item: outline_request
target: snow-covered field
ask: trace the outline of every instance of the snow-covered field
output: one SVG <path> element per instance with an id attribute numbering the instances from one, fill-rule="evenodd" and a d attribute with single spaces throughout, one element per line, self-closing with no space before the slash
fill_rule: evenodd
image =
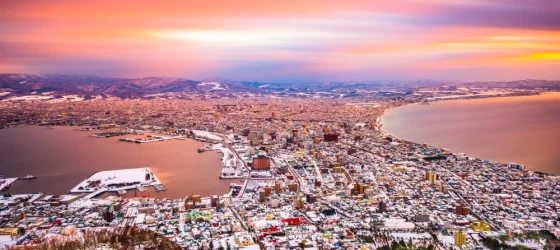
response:
<path id="1" fill-rule="evenodd" d="M 221 141 L 223 139 L 218 135 L 207 131 L 199 130 L 192 130 L 192 131 L 196 137 L 208 139 L 213 140 Z"/>
<path id="2" fill-rule="evenodd" d="M 50 95 L 28 95 L 24 96 L 16 96 L 5 99 L 4 101 L 24 101 L 22 102 L 31 101 L 37 101 L 48 100 L 54 98 L 54 96 Z"/>
<path id="3" fill-rule="evenodd" d="M 212 85 L 214 86 L 210 89 L 213 90 L 222 90 L 226 89 L 222 87 L 219 82 L 202 82 L 198 84 L 201 86 Z"/>
<path id="4" fill-rule="evenodd" d="M 70 191 L 76 193 L 86 193 L 98 191 L 103 188 L 106 191 L 113 191 L 131 189 L 137 188 L 139 186 L 149 186 L 159 184 L 161 184 L 160 180 L 153 173 L 150 168 L 137 168 L 133 169 L 114 170 L 97 172 L 80 183 Z"/>

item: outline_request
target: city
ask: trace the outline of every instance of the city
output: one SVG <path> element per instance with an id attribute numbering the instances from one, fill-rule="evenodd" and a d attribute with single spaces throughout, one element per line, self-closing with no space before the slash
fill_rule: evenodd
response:
<path id="1" fill-rule="evenodd" d="M 138 169 L 98 172 L 64 195 L 41 194 L 5 194 L 2 203 L 2 235 L 9 235 L 12 244 L 20 245 L 39 244 L 53 238 L 71 239 L 82 230 L 120 229 L 134 227 L 156 232 L 185 249 L 337 249 L 373 249 L 398 244 L 427 249 L 448 249 L 453 248 L 488 249 L 492 241 L 506 236 L 505 244 L 541 248 L 550 244 L 560 235 L 558 220 L 559 178 L 553 175 L 526 170 L 524 165 L 491 162 L 444 149 L 397 139 L 383 131 L 381 116 L 393 108 L 409 103 L 422 102 L 434 95 L 425 93 L 416 95 L 401 94 L 353 99 L 259 97 L 195 100 L 124 100 L 117 99 L 55 102 L 4 101 L 0 119 L 4 127 L 31 125 L 50 126 L 71 125 L 101 137 L 147 132 L 163 136 L 154 136 L 160 144 L 173 139 L 196 139 L 211 144 L 199 149 L 200 154 L 218 149 L 222 155 L 222 171 L 216 178 L 242 180 L 241 184 L 232 184 L 230 192 L 203 197 L 187 193 L 183 199 L 156 199 L 142 194 L 143 188 L 149 186 L 165 187 L 149 169 Z M 114 196 L 99 198 L 99 194 L 109 191 L 124 193 L 128 190 L 140 194 L 129 198 Z M 3 188 L 18 179 L 2 179 Z M 509 91 L 506 95 L 516 95 L 521 93 Z M 37 110 L 49 110 L 38 115 Z"/>
<path id="2" fill-rule="evenodd" d="M 94 0 L 64 1 L 3 0 L 0 5 L 0 250 L 473 250 L 560 250 L 560 0 L 304 0 L 157 0 Z"/>

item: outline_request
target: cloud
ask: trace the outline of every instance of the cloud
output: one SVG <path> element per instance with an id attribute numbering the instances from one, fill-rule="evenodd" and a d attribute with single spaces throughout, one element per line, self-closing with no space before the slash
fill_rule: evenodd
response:
<path id="1" fill-rule="evenodd" d="M 452 77 L 456 79 L 493 79 L 506 76 L 499 70 L 518 70 L 526 67 L 539 70 L 519 71 L 527 78 L 560 78 L 555 69 L 560 62 L 556 54 L 560 49 L 560 6 L 553 0 L 515 0 L 471 1 L 433 0 L 357 1 L 350 3 L 339 1 L 252 1 L 198 1 L 170 0 L 157 2 L 143 0 L 133 1 L 72 1 L 52 0 L 38 4 L 34 0 L 7 1 L 0 10 L 0 52 L 2 56 L 0 71 L 51 72 L 65 72 L 134 77 L 161 75 L 199 79 L 216 75 L 240 80 L 301 81 L 392 78 L 396 79 Z"/>

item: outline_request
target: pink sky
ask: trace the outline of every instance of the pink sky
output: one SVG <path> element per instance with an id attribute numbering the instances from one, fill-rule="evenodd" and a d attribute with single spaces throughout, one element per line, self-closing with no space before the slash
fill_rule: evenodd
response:
<path id="1" fill-rule="evenodd" d="M 215 76 L 238 80 L 250 80 L 280 82 L 301 82 L 335 80 L 422 79 L 473 80 L 560 79 L 560 6 L 553 0 L 479 0 L 457 1 L 452 0 L 332 1 L 209 1 L 132 1 L 61 1 L 57 0 L 41 1 L 4 1 L 0 13 L 0 73 L 68 73 L 123 77 L 169 76 L 199 79 Z"/>

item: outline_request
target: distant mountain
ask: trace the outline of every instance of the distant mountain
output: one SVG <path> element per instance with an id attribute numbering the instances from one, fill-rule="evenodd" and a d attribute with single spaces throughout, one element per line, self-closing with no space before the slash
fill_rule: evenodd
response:
<path id="1" fill-rule="evenodd" d="M 404 81 L 390 80 L 362 81 L 340 81 L 305 83 L 266 83 L 250 81 L 234 81 L 217 77 L 209 78 L 199 81 L 182 78 L 160 77 L 148 77 L 135 79 L 129 78 L 114 78 L 93 76 L 58 74 L 41 75 L 37 74 L 0 74 L 0 93 L 8 92 L 17 95 L 25 95 L 36 93 L 52 92 L 56 94 L 97 95 L 107 95 L 132 98 L 153 94 L 170 93 L 215 93 L 219 94 L 244 93 L 274 93 L 278 94 L 305 93 L 312 94 L 316 93 L 348 94 L 357 95 L 361 92 L 376 91 L 392 91 L 396 90 L 409 92 L 415 90 L 453 89 L 466 87 L 487 89 L 495 88 L 537 89 L 560 90 L 560 81 L 532 80 L 471 82 L 463 83 L 453 81 L 427 80 Z"/>
<path id="2" fill-rule="evenodd" d="M 175 92 L 200 93 L 211 92 L 263 92 L 266 91 L 252 84 L 245 84 L 242 82 L 232 81 L 220 78 L 209 78 L 202 81 L 198 81 L 182 78 L 158 77 L 149 77 L 137 79 L 121 78 L 109 78 L 93 76 L 70 75 L 60 74 L 43 75 L 31 74 L 0 74 L 0 92 L 7 91 L 20 95 L 34 93 L 53 92 L 59 94 L 76 94 L 89 95 L 104 94 L 122 97 L 135 97 L 152 94 Z"/>

